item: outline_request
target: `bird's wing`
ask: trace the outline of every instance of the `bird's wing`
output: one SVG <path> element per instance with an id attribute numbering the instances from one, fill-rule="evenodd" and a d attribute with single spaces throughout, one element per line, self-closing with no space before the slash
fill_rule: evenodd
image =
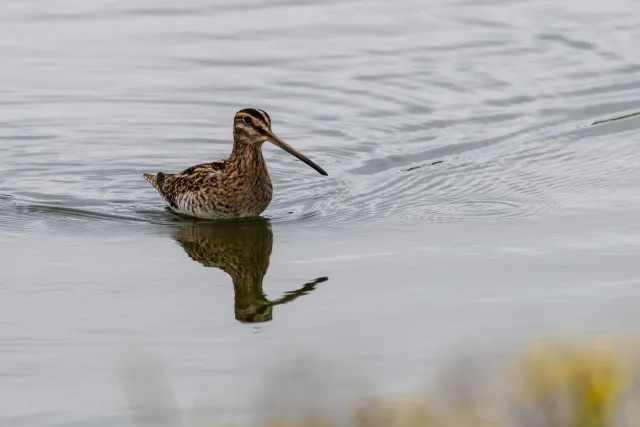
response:
<path id="1" fill-rule="evenodd" d="M 176 174 L 167 174 L 160 172 L 155 175 L 148 174 L 144 174 L 145 179 L 163 196 L 172 207 L 176 208 L 176 202 L 177 196 L 186 192 L 196 191 L 204 183 L 217 175 L 224 173 L 227 166 L 228 160 L 222 159 L 200 164 L 188 168 Z"/>

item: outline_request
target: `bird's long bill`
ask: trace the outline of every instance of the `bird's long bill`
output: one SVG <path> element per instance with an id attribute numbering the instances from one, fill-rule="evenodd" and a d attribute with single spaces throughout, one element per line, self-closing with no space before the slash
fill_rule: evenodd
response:
<path id="1" fill-rule="evenodd" d="M 308 165 L 324 176 L 328 175 L 326 171 L 302 154 L 286 143 L 276 135 L 272 132 L 269 132 L 269 140 L 275 145 L 279 147 L 294 156 Z"/>

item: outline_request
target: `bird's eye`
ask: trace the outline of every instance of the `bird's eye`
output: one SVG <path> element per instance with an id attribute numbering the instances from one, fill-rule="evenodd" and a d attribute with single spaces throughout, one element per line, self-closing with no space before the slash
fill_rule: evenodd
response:
<path id="1" fill-rule="evenodd" d="M 250 117 L 246 116 L 243 117 L 243 122 L 248 125 L 250 125 L 252 123 L 252 119 Z"/>

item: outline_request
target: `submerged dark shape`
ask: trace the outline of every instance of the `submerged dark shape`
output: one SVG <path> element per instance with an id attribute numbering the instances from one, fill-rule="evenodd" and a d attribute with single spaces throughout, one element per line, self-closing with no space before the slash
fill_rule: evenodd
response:
<path id="1" fill-rule="evenodd" d="M 419 165 L 411 167 L 404 169 L 401 170 L 404 171 L 411 171 L 415 170 L 420 169 L 427 166 L 434 166 L 440 164 L 444 162 L 443 160 L 438 160 L 430 163 L 424 164 Z"/>
<path id="2" fill-rule="evenodd" d="M 212 161 L 193 166 L 174 174 L 159 172 L 155 174 L 143 174 L 144 178 L 152 185 L 165 200 L 172 210 L 183 215 L 208 219 L 220 219 L 256 217 L 264 211 L 271 201 L 273 192 L 272 185 L 262 153 L 263 142 L 269 141 L 308 165 L 326 177 L 326 171 L 286 143 L 271 130 L 271 118 L 264 110 L 249 108 L 236 112 L 233 124 L 233 146 L 230 158 Z"/>
<path id="3" fill-rule="evenodd" d="M 329 280 L 325 277 L 319 278 L 305 284 L 298 289 L 288 292 L 282 297 L 273 301 L 268 299 L 263 290 L 263 280 L 269 266 L 273 242 L 273 235 L 269 221 L 263 218 L 259 219 L 188 223 L 178 229 L 175 238 L 189 257 L 206 267 L 217 267 L 231 276 L 234 288 L 234 310 L 236 320 L 245 323 L 258 323 L 272 320 L 274 306 L 290 302 L 313 290 L 317 284 Z"/>
<path id="4" fill-rule="evenodd" d="M 634 112 L 636 113 L 632 113 L 625 115 L 613 118 L 605 119 L 593 122 L 591 125 L 595 125 L 616 121 L 633 117 L 640 115 L 640 112 Z"/>

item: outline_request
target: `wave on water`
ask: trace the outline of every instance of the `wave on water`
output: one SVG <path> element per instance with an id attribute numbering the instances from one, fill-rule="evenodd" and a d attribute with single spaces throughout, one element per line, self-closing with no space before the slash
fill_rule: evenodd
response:
<path id="1" fill-rule="evenodd" d="M 279 169 L 272 172 L 275 190 L 274 199 L 263 215 L 276 224 L 312 224 L 323 227 L 340 228 L 356 224 L 479 221 L 492 221 L 547 214 L 561 210 L 564 202 L 573 197 L 586 197 L 608 191 L 615 191 L 619 176 L 631 173 L 633 166 L 627 162 L 612 169 L 612 164 L 620 163 L 620 156 L 631 158 L 638 155 L 632 143 L 613 145 L 607 144 L 607 136 L 617 132 L 631 132 L 634 128 L 615 120 L 599 121 L 599 126 L 618 127 L 603 131 L 594 126 L 559 126 L 515 134 L 476 143 L 453 144 L 431 151 L 438 154 L 426 162 L 429 152 L 375 158 L 377 173 L 372 173 L 364 166 L 370 159 L 319 179 L 293 177 Z M 143 224 L 161 226 L 174 225 L 185 219 L 169 213 L 162 200 L 141 181 L 135 188 L 145 196 L 134 202 L 125 200 L 107 201 L 62 195 L 54 196 L 29 192 L 22 195 L 0 194 L 0 229 L 34 231 L 56 228 L 133 226 Z"/>

